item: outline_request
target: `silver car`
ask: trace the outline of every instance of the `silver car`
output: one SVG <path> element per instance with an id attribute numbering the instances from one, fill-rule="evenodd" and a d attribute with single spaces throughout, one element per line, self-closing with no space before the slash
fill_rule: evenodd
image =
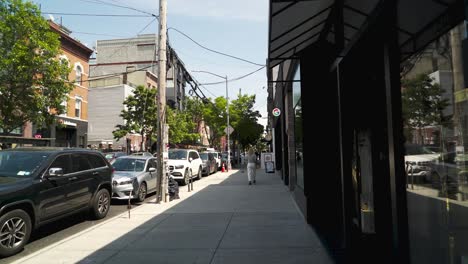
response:
<path id="1" fill-rule="evenodd" d="M 112 163 L 114 169 L 113 184 L 113 193 L 112 198 L 124 200 L 125 199 L 136 199 L 140 202 L 144 201 L 147 194 L 156 191 L 157 172 L 156 171 L 156 160 L 154 157 L 142 156 L 126 156 L 115 159 Z"/>

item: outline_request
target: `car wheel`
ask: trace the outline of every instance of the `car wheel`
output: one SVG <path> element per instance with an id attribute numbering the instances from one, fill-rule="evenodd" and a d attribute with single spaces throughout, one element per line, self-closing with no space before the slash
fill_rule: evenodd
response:
<path id="1" fill-rule="evenodd" d="M 189 170 L 187 169 L 185 172 L 183 181 L 181 183 L 182 186 L 189 184 L 189 176 L 190 178 L 189 174 Z"/>
<path id="2" fill-rule="evenodd" d="M 31 220 L 30 216 L 24 211 L 20 209 L 16 209 L 11 211 L 0 217 L 0 256 L 4 257 L 16 254 L 23 249 L 24 245 L 28 242 L 32 229 Z"/>
<path id="3" fill-rule="evenodd" d="M 202 167 L 200 166 L 198 170 L 197 180 L 198 178 L 199 180 L 202 179 Z M 208 170 L 208 176 L 209 174 L 209 168 Z"/>
<path id="4" fill-rule="evenodd" d="M 147 193 L 147 186 L 145 182 L 142 182 L 140 185 L 138 192 L 138 194 L 137 201 L 139 202 L 143 202 L 145 200 Z"/>
<path id="5" fill-rule="evenodd" d="M 110 195 L 108 190 L 104 188 L 99 190 L 95 197 L 93 202 L 92 213 L 92 217 L 97 220 L 104 218 L 107 214 L 110 208 Z"/>

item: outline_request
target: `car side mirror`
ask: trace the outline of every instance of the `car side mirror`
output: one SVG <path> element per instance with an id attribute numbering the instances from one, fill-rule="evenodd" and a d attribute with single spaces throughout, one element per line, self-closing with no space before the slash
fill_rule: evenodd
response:
<path id="1" fill-rule="evenodd" d="M 194 159 L 190 157 L 189 160 L 189 162 L 192 162 L 193 160 Z"/>
<path id="2" fill-rule="evenodd" d="M 148 172 L 149 171 L 151 173 L 156 172 L 156 168 L 153 167 L 149 168 Z"/>
<path id="3" fill-rule="evenodd" d="M 50 168 L 48 172 L 48 177 L 58 177 L 63 176 L 64 172 L 63 174 L 63 169 L 61 168 Z"/>

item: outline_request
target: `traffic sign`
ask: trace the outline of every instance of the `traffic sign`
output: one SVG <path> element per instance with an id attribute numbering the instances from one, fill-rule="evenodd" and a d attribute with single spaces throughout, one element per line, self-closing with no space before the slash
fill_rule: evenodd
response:
<path id="1" fill-rule="evenodd" d="M 226 127 L 224 131 L 225 133 L 230 135 L 233 131 L 234 133 L 234 128 L 233 127 L 229 125 L 230 126 Z"/>
<path id="2" fill-rule="evenodd" d="M 278 108 L 274 108 L 272 111 L 273 116 L 277 117 L 280 116 L 281 112 L 282 111 Z"/>

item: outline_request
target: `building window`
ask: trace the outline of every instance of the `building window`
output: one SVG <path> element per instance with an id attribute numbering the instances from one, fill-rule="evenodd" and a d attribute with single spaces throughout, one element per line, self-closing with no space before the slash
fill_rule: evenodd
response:
<path id="1" fill-rule="evenodd" d="M 63 113 L 60 114 L 60 116 L 66 116 L 68 111 L 68 95 L 67 97 L 61 104 L 62 107 L 63 105 Z"/>
<path id="2" fill-rule="evenodd" d="M 81 118 L 81 114 L 82 100 L 80 98 L 76 98 L 75 101 L 75 117 Z"/>
<path id="3" fill-rule="evenodd" d="M 82 75 L 83 71 L 81 67 L 82 66 L 77 65 L 79 66 L 76 66 L 76 80 L 75 82 L 80 85 L 82 84 Z"/>

